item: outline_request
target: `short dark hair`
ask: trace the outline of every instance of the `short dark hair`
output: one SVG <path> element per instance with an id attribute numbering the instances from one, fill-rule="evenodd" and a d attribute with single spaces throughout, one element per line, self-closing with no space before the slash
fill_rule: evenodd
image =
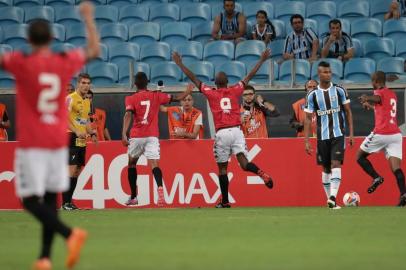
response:
<path id="1" fill-rule="evenodd" d="M 223 0 L 223 4 L 225 4 L 225 2 L 230 2 L 230 1 L 234 3 L 235 3 L 235 0 Z"/>
<path id="2" fill-rule="evenodd" d="M 137 87 L 139 89 L 146 89 L 146 88 L 148 84 L 148 79 L 147 75 L 143 72 L 137 72 L 134 77 L 134 83 Z"/>
<path id="3" fill-rule="evenodd" d="M 251 85 L 246 85 L 244 90 L 252 90 L 255 94 L 255 88 Z"/>
<path id="4" fill-rule="evenodd" d="M 47 20 L 41 19 L 35 19 L 29 24 L 28 31 L 28 38 L 30 42 L 34 45 L 39 46 L 47 45 L 52 40 L 52 36 L 51 29 L 49 24 Z"/>
<path id="5" fill-rule="evenodd" d="M 290 19 L 291 26 L 293 24 L 293 20 L 299 18 L 303 23 L 304 21 L 304 19 L 302 15 L 298 14 L 293 14 Z"/>
<path id="6" fill-rule="evenodd" d="M 91 82 L 91 78 L 89 74 L 87 73 L 80 73 L 78 76 L 77 81 L 79 82 L 83 79 L 89 79 Z"/>
<path id="7" fill-rule="evenodd" d="M 330 64 L 329 63 L 325 61 L 321 61 L 318 65 L 318 67 L 323 67 L 330 68 Z"/>
<path id="8" fill-rule="evenodd" d="M 340 28 L 342 27 L 341 21 L 338 19 L 333 19 L 329 21 L 329 28 L 331 28 L 331 25 L 334 24 L 339 24 Z"/>
<path id="9" fill-rule="evenodd" d="M 384 72 L 382 71 L 375 71 L 377 72 L 373 73 L 372 77 L 377 83 L 386 84 L 386 77 Z"/>

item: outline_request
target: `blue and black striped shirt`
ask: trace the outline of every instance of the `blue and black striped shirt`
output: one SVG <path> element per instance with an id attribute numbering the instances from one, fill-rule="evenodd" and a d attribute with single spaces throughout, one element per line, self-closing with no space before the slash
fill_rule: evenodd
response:
<path id="1" fill-rule="evenodd" d="M 309 27 L 305 27 L 301 33 L 297 34 L 293 31 L 286 37 L 284 49 L 284 53 L 293 54 L 295 59 L 307 59 L 311 57 L 312 51 L 312 42 L 318 39 L 317 34 Z"/>

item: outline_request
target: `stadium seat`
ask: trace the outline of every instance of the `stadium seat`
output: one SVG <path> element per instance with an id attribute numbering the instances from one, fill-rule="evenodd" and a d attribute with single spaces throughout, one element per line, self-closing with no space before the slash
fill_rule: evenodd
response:
<path id="1" fill-rule="evenodd" d="M 0 44 L 0 54 L 5 54 L 3 53 L 11 52 L 13 51 L 13 47 L 11 45 L 5 44 Z"/>
<path id="2" fill-rule="evenodd" d="M 149 17 L 149 9 L 147 6 L 135 5 L 130 5 L 128 6 L 122 7 L 120 10 L 119 20 L 120 22 L 125 24 L 129 27 L 133 24 L 140 22 L 144 22 L 148 21 Z"/>
<path id="3" fill-rule="evenodd" d="M 24 11 L 22 8 L 16 7 L 0 7 L 0 27 L 3 27 L 8 25 L 17 24 L 23 23 L 24 17 Z"/>
<path id="4" fill-rule="evenodd" d="M 243 79 L 246 75 L 246 68 L 244 63 L 237 61 L 226 61 L 228 62 L 223 62 L 223 63 L 216 66 L 215 69 L 216 74 L 219 72 L 224 72 L 227 74 L 228 80 L 228 84 L 231 85 L 236 83 Z"/>
<path id="5" fill-rule="evenodd" d="M 381 37 L 382 35 L 382 26 L 381 22 L 377 19 L 371 18 L 360 18 L 362 19 L 357 19 L 352 21 L 351 26 L 351 37 L 359 39 L 364 45 L 369 40 L 376 37 Z"/>
<path id="6" fill-rule="evenodd" d="M 122 8 L 122 7 L 137 3 L 137 0 L 107 0 L 107 4 L 109 5 L 116 6 L 118 8 Z"/>
<path id="7" fill-rule="evenodd" d="M 97 87 L 103 87 L 114 86 L 118 80 L 118 68 L 115 64 L 111 63 L 105 63 L 101 62 L 99 63 L 92 63 L 87 66 L 87 72 L 91 76 L 92 80 L 92 84 Z"/>
<path id="8" fill-rule="evenodd" d="M 393 2 L 393 0 L 369 0 L 370 4 L 370 17 L 372 17 L 378 19 L 382 22 L 384 22 L 384 15 L 388 12 L 391 2 Z"/>
<path id="9" fill-rule="evenodd" d="M 264 42 L 263 41 L 255 40 L 247 40 L 237 44 L 235 51 L 235 60 L 245 62 L 250 61 L 257 61 L 266 47 Z"/>
<path id="10" fill-rule="evenodd" d="M 223 1 L 216 1 L 216 3 L 211 4 L 211 16 L 213 20 L 214 20 L 216 16 L 220 15 L 221 11 L 222 13 L 224 9 L 223 6 Z M 236 2 L 235 5 L 235 11 L 240 12 L 242 12 L 242 7 L 240 3 Z"/>
<path id="11" fill-rule="evenodd" d="M 296 1 L 288 1 L 286 2 L 278 3 L 275 8 L 275 18 L 281 20 L 285 22 L 285 25 L 290 23 L 290 17 L 294 14 L 299 14 L 305 17 L 305 15 L 306 7 L 304 2 Z"/>
<path id="12" fill-rule="evenodd" d="M 64 6 L 71 6 L 75 5 L 75 0 L 45 0 L 44 4 L 47 6 L 57 7 Z"/>
<path id="13" fill-rule="evenodd" d="M 111 62 L 115 64 L 119 67 L 125 65 L 129 66 L 128 65 L 130 60 L 137 61 L 139 60 L 140 51 L 140 47 L 136 44 L 134 43 L 125 42 L 117 44 L 116 44 L 110 47 L 109 50 L 109 62 Z"/>
<path id="14" fill-rule="evenodd" d="M 51 46 L 51 50 L 55 52 L 63 52 L 74 49 L 76 47 L 72 44 L 68 43 L 53 43 Z"/>
<path id="15" fill-rule="evenodd" d="M 20 51 L 26 54 L 31 54 L 32 52 L 32 48 L 28 42 L 24 43 L 16 44 L 17 45 L 13 46 L 13 50 L 16 51 Z"/>
<path id="16" fill-rule="evenodd" d="M 114 6 L 108 5 L 101 5 L 95 7 L 94 17 L 97 25 L 100 26 L 104 24 L 111 23 L 116 23 L 118 20 L 118 8 Z"/>
<path id="17" fill-rule="evenodd" d="M 184 43 L 191 39 L 191 25 L 187 22 L 169 22 L 162 25 L 161 30 L 160 41 L 168 43 L 172 47 L 176 45 L 177 44 Z"/>
<path id="18" fill-rule="evenodd" d="M 320 39 L 324 38 L 330 31 L 329 28 L 329 24 L 327 23 L 323 24 L 318 24 L 318 35 Z M 351 35 L 351 24 L 349 20 L 341 18 L 337 18 L 339 19 L 341 23 L 341 30 L 349 35 Z"/>
<path id="19" fill-rule="evenodd" d="M 51 27 L 52 32 L 54 39 L 54 41 L 60 42 L 64 42 L 65 40 L 66 33 L 65 28 L 63 25 L 59 24 L 52 24 Z"/>
<path id="20" fill-rule="evenodd" d="M 13 4 L 13 0 L 0 0 L 0 7 L 5 7 L 14 5 Z"/>
<path id="21" fill-rule="evenodd" d="M 173 51 L 177 52 L 182 56 L 182 60 L 185 62 L 198 61 L 202 60 L 203 54 L 203 45 L 199 42 L 194 41 L 191 41 L 180 44 L 179 44 L 173 47 Z"/>
<path id="22" fill-rule="evenodd" d="M 107 45 L 110 46 L 124 42 L 128 40 L 128 29 L 126 25 L 125 24 L 117 23 L 108 23 L 101 26 L 100 31 L 101 42 L 102 42 Z"/>
<path id="23" fill-rule="evenodd" d="M 319 59 L 319 60 L 312 63 L 311 74 L 311 79 L 315 80 L 319 80 L 317 72 L 318 66 L 318 64 L 322 61 L 327 62 L 330 64 L 332 73 L 332 80 L 334 83 L 338 83 L 342 80 L 343 74 L 344 66 L 342 61 L 334 58 L 325 58 L 323 59 Z"/>
<path id="24" fill-rule="evenodd" d="M 344 79 L 356 83 L 369 83 L 371 79 L 371 74 L 376 71 L 376 65 L 374 60 L 367 58 L 353 58 L 348 61 L 345 65 L 344 72 Z"/>
<path id="25" fill-rule="evenodd" d="M 195 41 L 201 42 L 203 45 L 205 44 L 212 38 L 211 33 L 213 25 L 213 21 L 209 21 L 211 22 L 204 22 L 192 27 L 192 39 Z"/>
<path id="26" fill-rule="evenodd" d="M 263 10 L 267 12 L 268 19 L 272 19 L 274 16 L 274 9 L 272 3 L 264 2 L 245 2 L 242 4 L 243 10 L 243 12 L 247 19 L 247 21 L 254 22 L 255 24 L 256 20 L 256 14 L 259 10 Z"/>
<path id="27" fill-rule="evenodd" d="M 315 2 L 311 2 L 307 4 L 306 11 L 306 16 L 308 19 L 312 19 L 316 21 L 317 21 L 318 25 L 323 24 L 327 24 L 328 26 L 328 22 L 332 19 L 336 18 L 336 6 L 335 2 L 331 1 L 317 1 Z"/>
<path id="28" fill-rule="evenodd" d="M 337 16 L 341 18 L 345 18 L 351 21 L 355 19 L 357 19 L 361 17 L 369 17 L 369 2 L 364 0 L 356 0 L 358 1 L 346 0 L 348 1 L 343 1 L 338 4 Z"/>
<path id="29" fill-rule="evenodd" d="M 41 6 L 45 3 L 44 2 L 43 0 L 14 0 L 13 3 L 14 6 L 22 7 L 26 7 Z"/>
<path id="30" fill-rule="evenodd" d="M 386 57 L 390 57 L 395 55 L 395 45 L 392 39 L 386 38 L 376 38 L 368 41 L 364 46 L 365 51 L 364 52 L 365 57 L 371 58 L 377 61 L 382 58 Z"/>
<path id="31" fill-rule="evenodd" d="M 265 62 L 262 65 L 255 75 L 249 83 L 252 84 L 269 84 L 269 79 L 271 64 L 272 62 L 273 66 L 274 80 L 278 80 L 278 73 L 279 71 L 277 62 L 270 59 Z M 251 71 L 256 64 L 258 62 L 254 61 L 250 61 L 252 62 L 247 62 L 246 65 L 247 73 Z"/>
<path id="32" fill-rule="evenodd" d="M 169 3 L 170 4 L 161 4 L 150 6 L 150 13 L 149 20 L 153 22 L 156 22 L 162 25 L 168 22 L 179 21 L 180 15 L 180 10 L 178 5 Z"/>
<path id="33" fill-rule="evenodd" d="M 52 7 L 48 6 L 36 6 L 32 7 L 26 7 L 25 10 L 25 23 L 28 23 L 36 19 L 43 19 L 48 21 L 49 22 L 53 22 L 54 20 L 54 10 Z"/>
<path id="34" fill-rule="evenodd" d="M 281 40 L 276 40 L 271 42 L 268 46 L 271 50 L 272 54 L 271 52 L 272 57 L 274 60 L 278 60 L 282 58 L 284 51 L 285 40 L 279 39 Z"/>
<path id="35" fill-rule="evenodd" d="M 89 0 L 90 2 L 97 6 L 100 5 L 106 5 L 106 0 Z M 84 1 L 82 0 L 76 0 L 76 5 L 79 5 L 81 1 Z"/>
<path id="36" fill-rule="evenodd" d="M 194 61 L 196 62 L 192 62 L 186 63 L 186 66 L 195 74 L 198 79 L 205 83 L 209 83 L 213 81 L 214 79 L 214 67 L 212 63 L 211 62 L 203 61 Z M 189 82 L 190 81 L 188 77 L 187 76 L 183 74 L 183 81 Z"/>
<path id="37" fill-rule="evenodd" d="M 138 3 L 146 6 L 156 5 L 158 4 L 167 3 L 170 1 L 168 0 L 138 0 Z"/>
<path id="38" fill-rule="evenodd" d="M 286 35 L 286 29 L 285 24 L 282 20 L 278 20 L 274 19 L 275 20 L 271 20 L 271 21 L 275 28 L 276 35 L 276 39 L 285 39 Z"/>
<path id="39" fill-rule="evenodd" d="M 296 82 L 300 83 L 304 83 L 310 78 L 310 74 L 311 70 L 310 64 L 307 60 L 301 59 L 296 59 Z M 284 81 L 290 81 L 292 76 L 291 72 L 291 68 L 293 60 L 288 60 L 283 62 L 280 66 L 279 75 L 279 80 Z"/>
<path id="40" fill-rule="evenodd" d="M 400 57 L 386 57 L 377 61 L 377 70 L 385 72 L 385 74 L 405 75 L 404 67 L 405 59 Z"/>
<path id="41" fill-rule="evenodd" d="M 21 46 L 25 44 L 27 44 L 27 29 L 28 25 L 24 24 L 20 24 L 18 25 L 10 25 L 3 27 L 3 33 L 4 31 L 3 38 L 3 43 L 4 43 L 11 45 L 14 49 L 14 47 Z"/>
<path id="42" fill-rule="evenodd" d="M 211 9 L 209 5 L 204 3 L 194 3 L 192 4 L 186 4 L 181 6 L 181 20 L 189 23 L 193 26 L 197 25 L 201 23 L 208 23 L 211 19 Z"/>
<path id="43" fill-rule="evenodd" d="M 173 62 L 162 62 L 154 64 L 151 67 L 151 82 L 156 83 L 160 80 L 164 81 L 165 85 L 174 85 L 179 84 L 182 78 L 182 73 L 179 67 Z"/>
<path id="44" fill-rule="evenodd" d="M 107 62 L 109 58 L 109 48 L 104 44 L 100 43 L 100 55 L 91 62 Z"/>
<path id="45" fill-rule="evenodd" d="M 215 66 L 223 62 L 233 60 L 234 58 L 234 43 L 227 41 L 212 41 L 214 42 L 207 43 L 204 48 L 203 60 L 207 61 L 211 61 Z"/>
<path id="46" fill-rule="evenodd" d="M 84 25 L 85 24 L 79 23 L 74 23 L 76 24 L 72 24 L 66 27 L 66 36 L 65 41 L 72 44 L 76 46 L 83 46 L 86 42 L 86 31 Z"/>
<path id="47" fill-rule="evenodd" d="M 152 43 L 143 45 L 141 48 L 140 56 L 140 60 L 147 63 L 151 65 L 152 64 L 163 61 L 169 61 L 170 59 L 170 51 L 171 53 L 170 47 L 167 43 L 159 42 L 155 42 L 157 43 Z"/>
<path id="48" fill-rule="evenodd" d="M 0 69 L 0 88 L 14 88 L 15 86 L 15 82 L 14 77 L 10 74 Z"/>
<path id="49" fill-rule="evenodd" d="M 64 25 L 67 30 L 71 25 L 77 25 L 77 23 L 82 23 L 79 13 L 77 8 L 73 6 L 66 6 L 62 7 L 56 7 L 55 10 L 55 22 Z"/>
<path id="50" fill-rule="evenodd" d="M 355 38 L 352 38 L 352 40 L 354 48 L 354 57 L 363 57 L 364 55 L 364 47 L 361 43 L 361 41 Z"/>
<path id="51" fill-rule="evenodd" d="M 406 38 L 399 40 L 396 42 L 396 56 L 401 57 L 405 59 L 406 59 Z"/>
<path id="52" fill-rule="evenodd" d="M 129 33 L 129 41 L 138 43 L 139 45 L 143 45 L 149 43 L 153 43 L 159 40 L 160 34 L 160 27 L 158 23 L 150 22 L 146 22 L 144 23 L 137 23 L 130 26 Z"/>
<path id="53" fill-rule="evenodd" d="M 394 41 L 406 38 L 406 18 L 402 18 L 398 20 L 393 20 L 393 19 L 386 21 L 383 25 L 383 36 L 385 37 L 392 38 Z"/>
<path id="54" fill-rule="evenodd" d="M 130 70 L 128 62 L 127 64 L 121 64 L 119 67 L 119 83 L 124 84 L 128 84 L 129 82 Z M 134 66 L 133 64 L 134 70 L 134 75 L 138 72 L 143 72 L 148 76 L 146 77 L 150 78 L 150 67 L 147 63 L 139 62 L 134 62 Z"/>

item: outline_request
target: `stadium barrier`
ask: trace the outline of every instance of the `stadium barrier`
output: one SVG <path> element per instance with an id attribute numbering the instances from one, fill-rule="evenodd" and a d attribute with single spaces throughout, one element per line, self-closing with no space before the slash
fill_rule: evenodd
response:
<path id="1" fill-rule="evenodd" d="M 235 158 L 232 158 L 229 165 L 230 197 L 233 206 L 246 207 L 295 206 L 324 206 L 326 201 L 321 182 L 321 169 L 315 165 L 315 152 L 311 157 L 305 153 L 303 138 L 282 138 L 280 139 L 257 139 L 247 140 L 249 159 L 271 174 L 275 183 L 274 189 L 270 190 L 265 187 L 261 179 L 240 169 Z M 218 184 L 217 168 L 212 151 L 213 140 L 176 140 L 172 141 L 161 140 L 161 164 L 165 185 L 165 197 L 169 207 L 213 207 L 220 196 Z M 129 187 L 127 180 L 127 161 L 126 148 L 117 141 L 88 144 L 86 165 L 78 180 L 78 185 L 74 195 L 75 202 L 80 208 L 121 208 L 128 197 Z M 395 179 L 391 172 L 383 154 L 371 156 L 371 160 L 379 172 L 386 180 L 384 185 L 370 196 L 366 191 L 371 181 L 356 163 L 355 154 L 363 138 L 357 138 L 354 147 L 348 147 L 343 168 L 343 178 L 338 198 L 340 202 L 345 192 L 356 191 L 361 195 L 361 206 L 372 206 L 395 205 L 398 201 L 398 192 Z M 13 142 L 0 143 L 0 209 L 17 209 L 22 208 L 14 192 L 14 178 L 13 165 L 14 153 L 17 143 Z M 151 171 L 147 166 L 146 159 L 141 157 L 138 164 L 138 196 L 140 207 L 156 207 L 157 197 L 155 183 L 152 178 Z M 316 142 L 312 140 L 314 150 Z"/>

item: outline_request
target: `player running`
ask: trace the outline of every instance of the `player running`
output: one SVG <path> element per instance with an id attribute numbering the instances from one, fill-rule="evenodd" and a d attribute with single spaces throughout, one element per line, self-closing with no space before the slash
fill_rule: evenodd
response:
<path id="1" fill-rule="evenodd" d="M 183 63 L 179 54 L 174 51 L 172 58 L 175 62 L 187 76 L 207 98 L 212 112 L 216 131 L 214 150 L 215 157 L 219 170 L 219 179 L 222 198 L 216 206 L 216 208 L 230 208 L 228 197 L 228 189 L 229 181 L 227 173 L 228 160 L 229 160 L 231 153 L 235 154 L 240 165 L 243 170 L 252 172 L 260 176 L 264 181 L 266 186 L 271 189 L 273 186 L 273 182 L 270 176 L 260 169 L 253 163 L 248 161 L 246 143 L 241 127 L 240 104 L 240 99 L 245 87 L 261 66 L 271 54 L 269 49 L 263 52 L 258 62 L 245 78 L 234 86 L 227 87 L 228 81 L 227 75 L 223 72 L 220 72 L 216 75 L 215 82 L 217 89 L 215 89 L 202 83 Z"/>
<path id="2" fill-rule="evenodd" d="M 193 89 L 189 88 L 184 92 L 176 96 L 156 91 L 147 90 L 148 78 L 144 72 L 138 72 L 135 76 L 135 84 L 138 91 L 130 96 L 126 97 L 125 102 L 126 110 L 123 121 L 122 138 L 122 142 L 124 146 L 128 146 L 128 179 L 131 190 L 131 196 L 125 204 L 128 206 L 135 206 L 138 204 L 137 195 L 137 174 L 136 165 L 138 160 L 141 155 L 145 155 L 147 159 L 158 187 L 158 206 L 163 206 L 165 202 L 164 197 L 163 189 L 162 172 L 159 166 L 160 152 L 158 120 L 158 115 L 160 110 L 160 106 L 174 101 L 178 101 L 182 100 L 191 93 Z M 131 121 L 133 121 L 133 125 L 130 132 L 130 139 L 128 139 L 127 134 Z"/>
<path id="3" fill-rule="evenodd" d="M 373 74 L 371 79 L 374 90 L 373 95 L 363 95 L 358 98 L 365 109 L 374 109 L 375 119 L 375 127 L 369 136 L 366 137 L 357 153 L 357 162 L 362 168 L 372 179 L 372 185 L 367 189 L 368 193 L 372 193 L 384 182 L 384 178 L 377 173 L 370 162 L 367 158 L 370 154 L 376 153 L 383 150 L 389 162 L 390 167 L 396 178 L 398 187 L 400 192 L 400 198 L 398 206 L 402 207 L 406 205 L 406 193 L 404 173 L 401 168 L 402 152 L 402 136 L 399 128 L 397 124 L 397 99 L 396 94 L 386 86 L 385 72 L 378 71 Z"/>
<path id="4" fill-rule="evenodd" d="M 318 64 L 318 74 L 320 83 L 316 89 L 311 91 L 307 95 L 305 109 L 306 114 L 304 127 L 305 135 L 305 151 L 310 155 L 312 151 L 309 141 L 309 137 L 311 134 L 311 126 L 313 113 L 316 113 L 317 119 L 317 163 L 323 167 L 322 178 L 323 185 L 327 198 L 327 204 L 330 209 L 340 209 L 336 202 L 336 199 L 341 180 L 341 168 L 344 159 L 345 145 L 345 133 L 346 129 L 345 120 L 347 120 L 349 127 L 349 142 L 352 147 L 353 143 L 353 120 L 347 91 L 341 86 L 332 84 L 331 79 L 332 75 L 329 63 L 323 61 Z"/>

